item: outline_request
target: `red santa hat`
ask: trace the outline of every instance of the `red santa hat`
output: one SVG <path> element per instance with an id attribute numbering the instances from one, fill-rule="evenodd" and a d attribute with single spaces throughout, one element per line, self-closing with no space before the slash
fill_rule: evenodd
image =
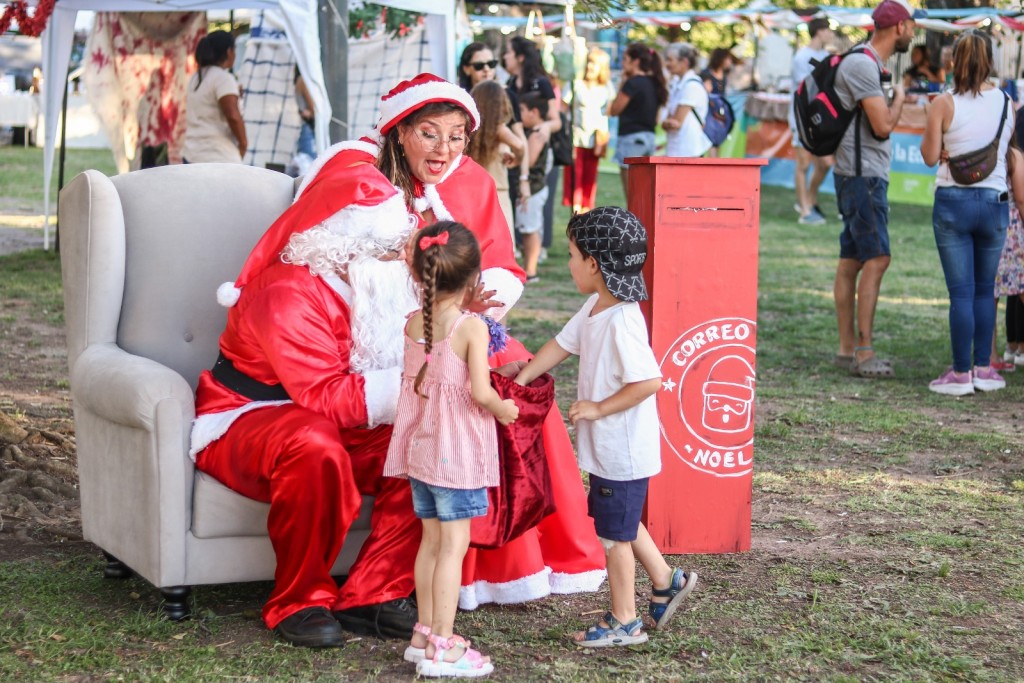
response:
<path id="1" fill-rule="evenodd" d="M 328 227 L 333 232 L 349 236 L 388 241 L 395 240 L 411 230 L 412 220 L 402 194 L 368 160 L 368 155 L 360 149 L 344 149 L 336 153 L 316 173 L 297 199 L 264 234 L 249 255 L 237 279 L 223 284 L 217 289 L 217 300 L 222 306 L 231 307 L 238 301 L 242 288 L 266 268 L 277 262 L 293 234 L 304 232 L 329 220 Z"/>
<path id="2" fill-rule="evenodd" d="M 413 112 L 429 103 L 446 102 L 456 105 L 468 113 L 472 122 L 471 131 L 478 130 L 480 122 L 480 114 L 470 94 L 459 86 L 429 73 L 421 73 L 412 79 L 401 82 L 382 97 L 381 112 L 377 127 L 382 135 L 386 135 L 391 128 Z"/>

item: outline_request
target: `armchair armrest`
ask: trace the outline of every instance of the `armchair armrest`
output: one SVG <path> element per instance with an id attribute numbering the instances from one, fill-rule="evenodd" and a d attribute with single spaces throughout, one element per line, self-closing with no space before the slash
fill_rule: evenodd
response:
<path id="1" fill-rule="evenodd" d="M 194 416 L 194 399 L 190 386 L 180 374 L 155 361 L 131 354 L 111 343 L 90 344 L 76 360 L 71 373 L 72 395 L 82 406 L 106 420 L 118 424 L 152 431 L 155 426 L 157 407 L 162 401 L 169 399 L 179 402 L 183 408 L 183 421 L 190 423 Z"/>

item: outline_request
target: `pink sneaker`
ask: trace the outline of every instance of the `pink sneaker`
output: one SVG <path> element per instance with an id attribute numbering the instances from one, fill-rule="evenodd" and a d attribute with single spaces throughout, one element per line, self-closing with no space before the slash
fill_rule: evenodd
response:
<path id="1" fill-rule="evenodd" d="M 958 373 L 951 367 L 938 378 L 929 383 L 929 389 L 934 392 L 945 395 L 961 396 L 975 393 L 975 385 L 972 381 L 972 372 Z"/>
<path id="2" fill-rule="evenodd" d="M 1006 385 L 1005 381 L 993 367 L 989 366 L 974 369 L 973 378 L 973 385 L 977 390 L 984 391 L 993 391 L 1003 389 Z"/>

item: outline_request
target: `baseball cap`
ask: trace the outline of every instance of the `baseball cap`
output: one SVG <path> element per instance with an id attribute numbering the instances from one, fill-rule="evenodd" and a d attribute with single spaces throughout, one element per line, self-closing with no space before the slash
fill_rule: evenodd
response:
<path id="1" fill-rule="evenodd" d="M 927 18 L 927 11 L 913 8 L 906 0 L 883 0 L 875 9 L 871 15 L 876 29 L 882 29 L 892 27 L 902 21 Z"/>
<path id="2" fill-rule="evenodd" d="M 588 212 L 574 215 L 569 223 L 569 235 L 580 250 L 590 255 L 597 261 L 606 285 L 611 293 L 619 300 L 630 302 L 642 301 L 648 298 L 646 286 L 641 272 L 647 256 L 648 243 L 646 230 L 635 215 L 622 207 L 605 206 L 596 208 Z"/>

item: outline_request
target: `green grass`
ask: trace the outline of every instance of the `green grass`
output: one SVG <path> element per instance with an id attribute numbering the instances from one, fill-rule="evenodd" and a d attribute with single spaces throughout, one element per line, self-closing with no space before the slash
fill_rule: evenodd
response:
<path id="1" fill-rule="evenodd" d="M 699 571 L 703 581 L 667 631 L 652 633 L 649 645 L 624 651 L 578 652 L 566 642 L 566 633 L 590 622 L 608 595 L 551 598 L 525 605 L 490 607 L 459 615 L 459 627 L 498 662 L 493 681 L 626 681 L 1024 681 L 1024 546 L 1024 437 L 1019 427 L 1024 377 L 1010 375 L 1007 390 L 960 399 L 933 395 L 925 385 L 950 362 L 945 292 L 926 207 L 892 206 L 893 263 L 883 282 L 876 323 L 878 352 L 896 363 L 896 380 L 859 380 L 832 366 L 836 335 L 831 293 L 837 250 L 837 221 L 815 228 L 797 225 L 790 191 L 764 187 L 761 211 L 755 464 L 753 484 L 753 549 L 735 555 L 690 555 L 673 560 Z M 0 564 L 0 676 L 14 680 L 408 680 L 412 674 L 400 661 L 403 644 L 358 638 L 337 651 L 313 652 L 284 646 L 262 628 L 257 614 L 269 583 L 200 587 L 194 592 L 196 618 L 178 625 L 160 620 L 157 592 L 140 580 L 104 581 L 101 561 L 86 544 Z M 567 275 L 565 238 L 560 228 L 536 284 L 507 318 L 512 331 L 533 350 L 557 332 L 582 301 Z M 36 252 L 0 258 L 0 302 L 26 297 L 49 311 L 41 320 L 54 322 L 59 311 L 59 267 L 55 258 Z M 558 368 L 559 403 L 565 408 L 575 395 L 575 363 Z M 617 177 L 601 176 L 601 203 L 622 203 Z M 556 224 L 563 227 L 569 214 L 560 207 Z M 641 571 L 639 593 L 648 589 Z"/>
<path id="2" fill-rule="evenodd" d="M 3 168 L 0 172 L 0 213 L 23 213 L 28 212 L 43 213 L 43 160 L 42 149 L 7 146 L 2 149 Z M 88 169 L 97 169 L 111 176 L 116 171 L 112 155 L 109 150 L 95 149 L 67 149 L 66 154 L 64 180 L 65 185 L 79 173 Z M 50 195 L 52 215 L 56 209 L 60 162 L 58 149 L 55 153 Z"/>

